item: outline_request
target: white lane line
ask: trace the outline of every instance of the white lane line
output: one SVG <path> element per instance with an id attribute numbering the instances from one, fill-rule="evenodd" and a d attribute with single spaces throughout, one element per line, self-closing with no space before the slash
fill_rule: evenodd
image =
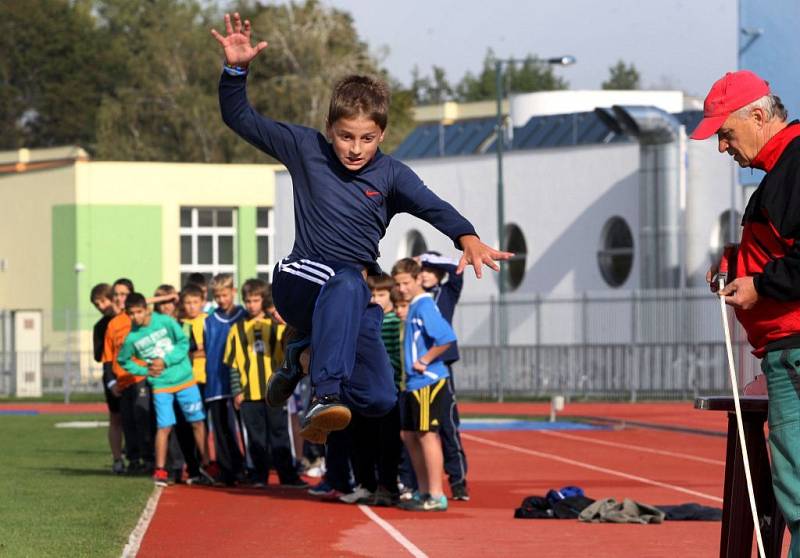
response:
<path id="1" fill-rule="evenodd" d="M 394 539 L 404 547 L 410 554 L 416 558 L 428 558 L 426 554 L 409 540 L 393 526 L 378 515 L 366 505 L 358 505 L 358 508 L 369 518 L 373 521 L 385 531 Z"/>
<path id="2" fill-rule="evenodd" d="M 133 558 L 137 555 L 144 536 L 155 513 L 157 505 L 163 489 L 162 487 L 155 487 L 153 492 L 149 498 L 137 524 L 130 535 L 127 543 L 122 551 L 121 558 Z"/>
<path id="3" fill-rule="evenodd" d="M 537 431 L 545 435 L 601 445 L 605 446 L 661 455 L 695 461 L 708 464 L 724 466 L 726 461 L 700 457 L 682 453 L 656 449 L 647 447 L 595 439 L 591 438 L 551 431 Z"/>
<path id="4" fill-rule="evenodd" d="M 654 480 L 630 474 L 569 459 L 553 454 L 532 450 L 479 437 L 462 432 L 461 436 L 470 440 L 487 445 L 492 446 L 559 462 L 618 477 L 624 478 L 651 485 L 707 499 L 712 501 L 721 503 L 723 499 L 712 495 L 675 485 Z"/>

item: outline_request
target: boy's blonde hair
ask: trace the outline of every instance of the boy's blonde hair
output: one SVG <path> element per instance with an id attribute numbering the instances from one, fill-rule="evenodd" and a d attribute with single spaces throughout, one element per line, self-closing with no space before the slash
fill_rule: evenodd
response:
<path id="1" fill-rule="evenodd" d="M 392 272 L 391 273 L 393 277 L 404 272 L 410 274 L 412 278 L 416 278 L 418 276 L 422 269 L 419 263 L 414 258 L 404 258 L 397 261 L 392 268 Z"/>
<path id="2" fill-rule="evenodd" d="M 232 274 L 228 273 L 219 273 L 213 277 L 209 285 L 212 292 L 221 289 L 225 288 L 234 289 L 234 279 Z"/>

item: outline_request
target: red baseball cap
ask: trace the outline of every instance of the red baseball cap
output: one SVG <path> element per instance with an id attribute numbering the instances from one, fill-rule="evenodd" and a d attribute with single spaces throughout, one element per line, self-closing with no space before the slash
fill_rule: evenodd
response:
<path id="1" fill-rule="evenodd" d="M 690 136 L 692 139 L 701 140 L 706 139 L 715 134 L 733 112 L 770 93 L 769 84 L 753 72 L 746 70 L 742 70 L 734 72 L 730 72 L 714 83 L 704 101 L 704 114 L 702 120 Z"/>

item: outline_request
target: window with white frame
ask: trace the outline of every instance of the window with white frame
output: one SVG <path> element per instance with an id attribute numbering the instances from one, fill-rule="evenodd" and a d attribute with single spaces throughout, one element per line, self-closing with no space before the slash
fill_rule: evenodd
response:
<path id="1" fill-rule="evenodd" d="M 256 222 L 257 262 L 256 270 L 258 278 L 270 282 L 271 276 L 275 263 L 274 243 L 273 212 L 272 208 L 264 207 L 257 207 Z"/>
<path id="2" fill-rule="evenodd" d="M 181 285 L 185 284 L 190 273 L 202 273 L 209 282 L 212 276 L 219 273 L 232 273 L 236 284 L 236 210 L 231 208 L 183 207 L 180 210 L 180 263 Z"/>

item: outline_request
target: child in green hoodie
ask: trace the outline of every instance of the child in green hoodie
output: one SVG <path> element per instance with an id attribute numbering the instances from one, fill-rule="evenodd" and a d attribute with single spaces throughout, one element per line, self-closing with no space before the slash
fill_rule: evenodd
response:
<path id="1" fill-rule="evenodd" d="M 201 478 L 210 483 L 214 480 L 207 471 L 208 461 L 206 442 L 205 416 L 201 396 L 193 376 L 191 364 L 188 357 L 189 341 L 178 323 L 170 317 L 150 311 L 144 296 L 139 293 L 131 293 L 126 300 L 125 309 L 132 321 L 132 327 L 118 355 L 118 362 L 123 369 L 136 376 L 147 376 L 152 388 L 158 430 L 156 436 L 156 468 L 152 477 L 157 486 L 167 486 L 168 474 L 165 468 L 169 434 L 176 421 L 173 404 L 176 399 L 187 421 L 191 423 L 195 440 L 202 459 Z"/>

